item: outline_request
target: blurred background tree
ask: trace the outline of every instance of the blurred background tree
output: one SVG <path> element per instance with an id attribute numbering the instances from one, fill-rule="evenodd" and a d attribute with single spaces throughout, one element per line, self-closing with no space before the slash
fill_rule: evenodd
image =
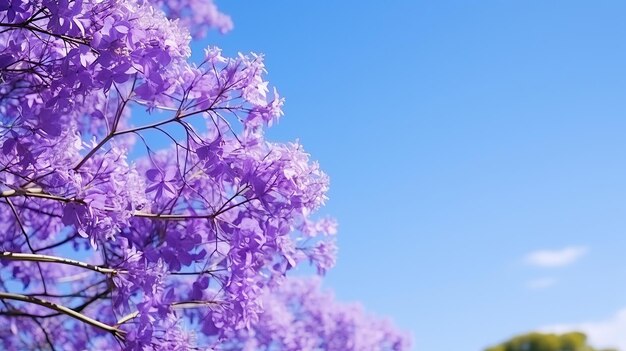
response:
<path id="1" fill-rule="evenodd" d="M 546 334 L 533 332 L 515 337 L 498 345 L 486 349 L 485 351 L 619 351 L 616 349 L 597 349 L 591 346 L 587 342 L 587 338 L 585 334 L 578 332 L 572 332 L 559 335 L 557 334 Z"/>

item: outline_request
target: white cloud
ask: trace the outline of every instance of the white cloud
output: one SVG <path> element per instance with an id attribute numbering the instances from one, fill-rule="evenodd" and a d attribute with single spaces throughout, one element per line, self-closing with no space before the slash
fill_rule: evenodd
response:
<path id="1" fill-rule="evenodd" d="M 585 255 L 588 251 L 587 247 L 579 246 L 571 246 L 556 250 L 540 250 L 529 253 L 525 258 L 525 262 L 530 265 L 541 267 L 560 267 L 570 265 Z"/>
<path id="2" fill-rule="evenodd" d="M 617 348 L 621 350 L 626 350 L 626 307 L 616 313 L 614 316 L 606 320 L 600 321 L 557 325 L 541 328 L 542 332 L 561 333 L 571 331 L 579 331 L 584 332 L 588 336 L 590 344 L 595 347 L 602 348 Z"/>
<path id="3" fill-rule="evenodd" d="M 557 282 L 558 281 L 554 278 L 550 277 L 543 277 L 545 278 L 540 278 L 529 281 L 526 285 L 528 289 L 535 290 L 539 290 L 548 288 L 556 284 Z"/>

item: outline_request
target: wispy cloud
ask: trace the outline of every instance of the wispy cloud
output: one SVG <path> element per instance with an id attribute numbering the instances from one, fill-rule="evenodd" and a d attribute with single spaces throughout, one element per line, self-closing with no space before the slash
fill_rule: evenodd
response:
<path id="1" fill-rule="evenodd" d="M 595 347 L 606 348 L 617 348 L 621 350 L 626 350 L 626 307 L 616 313 L 613 317 L 603 320 L 590 322 L 567 324 L 548 326 L 540 329 L 544 332 L 561 333 L 571 331 L 580 331 L 586 333 L 589 339 L 589 343 Z"/>
<path id="2" fill-rule="evenodd" d="M 529 281 L 526 285 L 528 289 L 535 290 L 540 290 L 545 289 L 551 287 L 557 283 L 557 279 L 550 277 L 542 277 L 544 278 L 540 278 Z"/>
<path id="3" fill-rule="evenodd" d="M 588 248 L 583 246 L 570 246 L 562 249 L 554 250 L 540 250 L 529 253 L 525 258 L 525 262 L 530 265 L 547 268 L 552 267 L 563 267 L 572 264 L 583 256 L 588 252 Z"/>

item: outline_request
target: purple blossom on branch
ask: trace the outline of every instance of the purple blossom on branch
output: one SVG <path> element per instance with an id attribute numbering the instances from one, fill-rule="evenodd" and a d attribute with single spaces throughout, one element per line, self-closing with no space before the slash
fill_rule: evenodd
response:
<path id="1" fill-rule="evenodd" d="M 257 350 L 312 351 L 316 350 L 337 351 L 396 351 L 410 349 L 411 341 L 409 336 L 399 331 L 387 320 L 377 318 L 364 312 L 359 304 L 343 304 L 336 302 L 331 293 L 321 291 L 319 279 L 298 279 L 290 278 L 276 289 L 267 291 L 263 296 L 264 311 L 259 315 L 259 320 L 246 330 L 241 330 L 227 340 L 221 349 L 232 351 Z"/>
<path id="2" fill-rule="evenodd" d="M 0 326 L 0 348 L 10 350 L 108 349 L 147 350 L 217 349 L 260 327 L 273 311 L 264 309 L 261 297 L 281 282 L 289 269 L 311 261 L 322 273 L 334 265 L 336 224 L 331 219 L 315 220 L 315 212 L 325 203 L 329 180 L 298 143 L 280 144 L 265 141 L 264 131 L 281 117 L 283 100 L 265 79 L 263 56 L 254 54 L 224 57 L 218 48 L 207 47 L 202 63 L 190 62 L 190 40 L 213 28 L 225 33 L 233 24 L 210 0 L 0 0 Z M 155 151 L 146 133 L 156 131 L 172 142 L 168 149 Z M 131 109 L 147 109 L 150 120 L 138 126 L 131 117 Z M 129 160 L 130 150 L 146 150 L 141 158 Z M 183 139 L 172 137 L 172 128 L 185 132 Z"/>

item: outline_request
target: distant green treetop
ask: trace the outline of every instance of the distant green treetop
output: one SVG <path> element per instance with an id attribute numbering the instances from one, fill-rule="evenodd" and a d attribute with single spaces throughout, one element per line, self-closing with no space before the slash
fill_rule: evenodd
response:
<path id="1" fill-rule="evenodd" d="M 587 344 L 587 338 L 585 334 L 578 332 L 572 332 L 559 335 L 557 334 L 547 334 L 534 332 L 514 337 L 503 343 L 486 349 L 485 351 L 619 351 L 616 349 L 597 349 Z"/>

